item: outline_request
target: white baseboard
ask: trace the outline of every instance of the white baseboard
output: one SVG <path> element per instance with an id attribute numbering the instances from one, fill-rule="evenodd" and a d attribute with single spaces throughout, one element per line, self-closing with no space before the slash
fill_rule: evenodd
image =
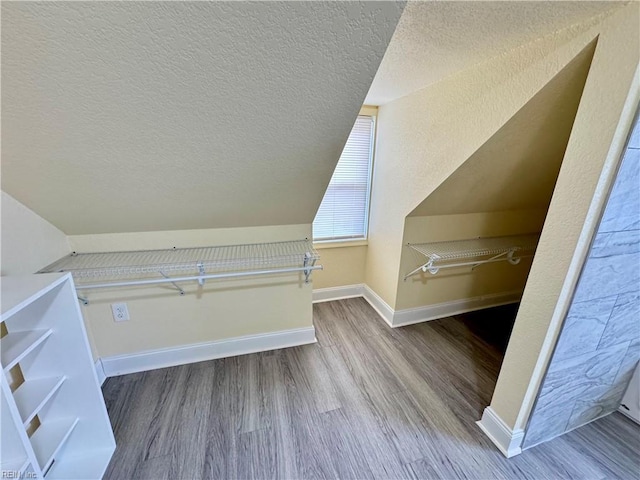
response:
<path id="1" fill-rule="evenodd" d="M 351 285 L 318 289 L 313 289 L 313 303 L 317 303 L 351 298 L 362 297 L 363 295 L 364 284 L 357 284 Z"/>
<path id="2" fill-rule="evenodd" d="M 397 327 L 404 326 L 447 317 L 473 311 L 515 303 L 521 299 L 522 291 L 511 291 L 481 296 L 455 300 L 416 308 L 396 311 L 393 315 L 392 327 Z"/>
<path id="3" fill-rule="evenodd" d="M 100 359 L 95 360 L 95 369 L 99 385 L 102 386 L 106 380 L 107 377 L 103 368 L 103 367 L 102 363 Z"/>
<path id="4" fill-rule="evenodd" d="M 393 309 L 375 292 L 367 285 L 365 283 L 363 290 L 363 295 L 365 299 L 378 313 L 382 318 L 389 326 L 394 327 L 393 321 L 395 313 Z"/>
<path id="5" fill-rule="evenodd" d="M 315 328 L 310 327 L 287 330 L 263 334 L 246 336 L 169 348 L 124 355 L 106 357 L 101 359 L 104 374 L 109 377 L 209 360 L 308 344 L 316 343 Z"/>
<path id="6" fill-rule="evenodd" d="M 480 428 L 492 441 L 508 459 L 522 452 L 521 446 L 524 435 L 523 429 L 512 430 L 496 413 L 490 406 L 485 408 L 481 420 L 476 423 Z"/>
<path id="7" fill-rule="evenodd" d="M 172 348 L 101 358 L 95 364 L 98 380 L 102 385 L 107 377 L 226 357 L 290 347 L 316 342 L 314 326 L 264 334 L 238 337 L 217 341 L 188 345 Z M 380 315 L 387 324 L 393 328 L 436 319 L 475 310 L 512 303 L 519 300 L 522 292 L 510 292 L 458 300 L 411 309 L 395 311 L 378 295 L 365 284 L 345 286 L 313 290 L 313 302 L 319 302 L 358 297 L 363 297 Z"/>
<path id="8" fill-rule="evenodd" d="M 514 303 L 519 301 L 522 295 L 522 291 L 513 291 L 455 300 L 416 308 L 395 311 L 375 292 L 365 284 L 331 287 L 332 288 L 317 289 L 313 291 L 313 302 L 316 303 L 358 297 L 363 297 L 378 313 L 388 325 L 394 328 L 439 319 L 472 311 Z"/>

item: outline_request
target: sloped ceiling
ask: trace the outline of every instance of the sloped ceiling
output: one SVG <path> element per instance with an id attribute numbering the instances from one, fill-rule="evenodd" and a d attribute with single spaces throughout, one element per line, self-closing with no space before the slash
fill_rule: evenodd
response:
<path id="1" fill-rule="evenodd" d="M 366 104 L 381 105 L 437 82 L 452 74 L 555 31 L 586 21 L 594 16 L 610 13 L 628 2 L 613 1 L 409 1 L 406 7 L 366 99 Z"/>
<path id="2" fill-rule="evenodd" d="M 595 42 L 586 48 L 546 85 L 464 163 L 417 207 L 411 212 L 410 216 L 444 215 L 548 208 L 575 117 L 595 48 Z"/>
<path id="3" fill-rule="evenodd" d="M 162 230 L 311 223 L 341 151 L 400 16 L 404 3 L 390 2 L 2 2 L 2 189 L 68 234 Z"/>

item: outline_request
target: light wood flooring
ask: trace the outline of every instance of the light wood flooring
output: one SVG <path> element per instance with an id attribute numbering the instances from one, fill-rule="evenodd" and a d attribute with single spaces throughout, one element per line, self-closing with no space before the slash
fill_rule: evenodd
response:
<path id="1" fill-rule="evenodd" d="M 313 305 L 318 344 L 109 378 L 103 390 L 118 445 L 105 479 L 370 479 L 433 478 L 524 479 L 600 479 L 609 478 L 638 479 L 640 472 L 640 427 L 617 413 L 507 460 L 474 424 L 490 401 L 502 357 L 500 349 L 475 334 L 472 323 L 488 319 L 451 318 L 397 329 L 388 328 L 362 298 Z"/>

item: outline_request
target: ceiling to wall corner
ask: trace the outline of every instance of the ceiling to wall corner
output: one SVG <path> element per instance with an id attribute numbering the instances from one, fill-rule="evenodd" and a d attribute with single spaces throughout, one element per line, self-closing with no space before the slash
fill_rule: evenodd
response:
<path id="1" fill-rule="evenodd" d="M 409 1 L 405 9 L 366 99 L 366 103 L 372 105 L 382 105 L 444 79 L 457 72 L 541 37 L 614 11 L 629 2 L 615 1 Z"/>
<path id="2" fill-rule="evenodd" d="M 401 14 L 403 2 L 2 2 L 2 189 L 65 232 L 73 234 L 311 223 L 342 149 Z"/>
<path id="3" fill-rule="evenodd" d="M 546 210 L 550 202 L 578 108 L 597 42 L 593 41 L 519 110 L 493 135 L 418 206 L 408 216 L 425 216 L 540 209 Z"/>

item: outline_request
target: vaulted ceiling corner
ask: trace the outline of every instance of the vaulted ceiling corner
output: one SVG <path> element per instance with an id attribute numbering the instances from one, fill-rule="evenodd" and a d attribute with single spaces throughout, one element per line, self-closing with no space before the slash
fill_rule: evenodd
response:
<path id="1" fill-rule="evenodd" d="M 419 205 L 408 216 L 426 216 L 537 209 L 547 209 L 550 201 L 569 138 L 596 45 L 595 40 L 568 64 L 437 188 Z"/>
<path id="2" fill-rule="evenodd" d="M 2 2 L 2 189 L 68 234 L 104 233 L 311 223 L 344 144 L 388 44 L 404 6 L 403 2 Z"/>

